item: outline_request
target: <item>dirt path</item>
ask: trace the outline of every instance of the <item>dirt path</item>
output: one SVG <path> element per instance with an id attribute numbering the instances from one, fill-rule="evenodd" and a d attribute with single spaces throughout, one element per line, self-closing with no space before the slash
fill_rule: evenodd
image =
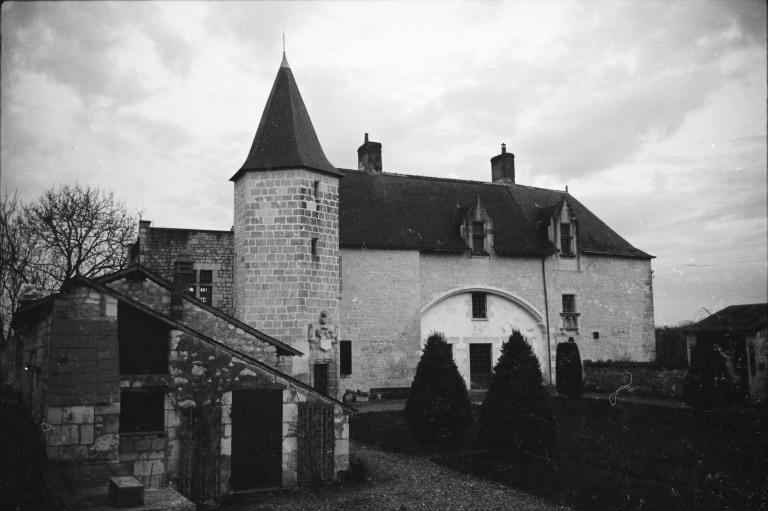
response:
<path id="1" fill-rule="evenodd" d="M 480 510 L 564 510 L 568 508 L 551 504 L 542 499 L 504 486 L 450 470 L 420 456 L 386 452 L 353 441 L 351 447 L 355 457 L 363 461 L 369 472 L 369 482 L 340 485 L 319 489 L 303 489 L 290 492 L 262 494 L 229 505 L 226 509 L 235 511 L 310 510 Z"/>

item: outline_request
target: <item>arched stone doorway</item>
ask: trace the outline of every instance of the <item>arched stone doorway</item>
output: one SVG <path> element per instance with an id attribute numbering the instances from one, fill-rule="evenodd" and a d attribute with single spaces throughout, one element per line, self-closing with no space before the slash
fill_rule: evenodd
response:
<path id="1" fill-rule="evenodd" d="M 545 382 L 550 383 L 546 329 L 542 314 L 530 304 L 511 293 L 498 289 L 486 287 L 470 287 L 453 290 L 436 298 L 422 308 L 420 333 L 422 344 L 432 332 L 442 332 L 452 347 L 454 360 L 468 387 L 474 389 L 486 388 L 491 369 L 498 359 L 503 342 L 507 340 L 515 328 L 529 340 L 540 363 Z"/>

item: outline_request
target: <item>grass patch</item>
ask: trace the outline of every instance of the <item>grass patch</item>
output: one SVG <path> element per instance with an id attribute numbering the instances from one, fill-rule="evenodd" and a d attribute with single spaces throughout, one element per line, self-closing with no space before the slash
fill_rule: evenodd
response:
<path id="1" fill-rule="evenodd" d="M 477 411 L 475 407 L 475 425 L 466 438 L 449 446 L 422 446 L 410 435 L 402 412 L 367 413 L 353 416 L 351 430 L 353 439 L 387 450 L 425 455 L 453 469 L 503 483 L 559 503 L 586 510 L 701 509 L 768 509 L 768 415 L 768 411 L 755 409 L 710 412 L 690 409 L 676 409 L 622 402 L 613 408 L 603 400 L 565 400 L 553 399 L 556 428 L 556 446 L 551 460 L 525 461 L 510 461 L 497 458 L 482 449 L 476 439 Z"/>

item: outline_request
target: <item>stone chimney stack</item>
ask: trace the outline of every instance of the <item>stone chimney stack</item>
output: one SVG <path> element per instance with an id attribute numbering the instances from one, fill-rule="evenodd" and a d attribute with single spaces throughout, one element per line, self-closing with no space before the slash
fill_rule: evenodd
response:
<path id="1" fill-rule="evenodd" d="M 193 259 L 188 255 L 179 255 L 174 263 L 171 291 L 171 315 L 172 319 L 183 320 L 183 298 L 184 294 L 194 282 L 194 278 Z"/>
<path id="2" fill-rule="evenodd" d="M 491 159 L 492 171 L 492 181 L 510 184 L 515 184 L 515 173 L 514 154 L 506 152 L 506 144 L 502 142 L 501 149 L 501 153 Z"/>
<path id="3" fill-rule="evenodd" d="M 382 173 L 382 158 L 381 151 L 382 147 L 381 143 L 369 141 L 369 137 L 368 133 L 365 133 L 364 143 L 358 149 L 358 170 L 364 171 L 368 173 Z"/>

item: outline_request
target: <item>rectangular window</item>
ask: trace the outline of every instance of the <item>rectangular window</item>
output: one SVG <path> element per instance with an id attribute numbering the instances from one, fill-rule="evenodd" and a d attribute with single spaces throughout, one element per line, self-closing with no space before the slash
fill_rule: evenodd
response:
<path id="1" fill-rule="evenodd" d="M 568 330 L 578 330 L 578 319 L 579 313 L 576 311 L 575 294 L 562 294 L 562 311 L 561 315 L 563 322 L 562 328 Z"/>
<path id="2" fill-rule="evenodd" d="M 561 255 L 568 256 L 573 256 L 572 244 L 571 225 L 567 223 L 560 223 L 561 245 Z"/>
<path id="3" fill-rule="evenodd" d="M 472 293 L 472 319 L 487 319 L 487 295 L 484 293 Z"/>
<path id="4" fill-rule="evenodd" d="M 311 253 L 312 257 L 318 257 L 318 238 L 312 238 L 311 241 Z"/>
<path id="5" fill-rule="evenodd" d="M 473 255 L 481 255 L 486 253 L 484 246 L 485 239 L 484 230 L 484 222 L 474 221 L 476 222 L 472 222 L 472 251 Z"/>
<path id="6" fill-rule="evenodd" d="M 351 341 L 347 340 L 340 340 L 340 376 L 348 376 L 352 374 L 352 364 Z"/>
<path id="7" fill-rule="evenodd" d="M 169 328 L 167 324 L 122 302 L 118 302 L 118 327 L 119 361 L 120 373 L 125 375 L 148 374 L 168 374 Z"/>
<path id="8" fill-rule="evenodd" d="M 121 395 L 119 423 L 119 433 L 142 432 L 153 432 L 164 431 L 164 392 L 160 390 L 140 391 L 122 390 Z"/>
<path id="9" fill-rule="evenodd" d="M 188 294 L 211 306 L 212 304 L 213 280 L 213 270 L 194 270 L 194 281 L 187 291 Z"/>
<path id="10" fill-rule="evenodd" d="M 319 196 L 319 192 L 320 182 L 318 181 L 314 181 L 313 188 L 313 196 L 315 200 L 316 201 L 317 201 Z"/>

